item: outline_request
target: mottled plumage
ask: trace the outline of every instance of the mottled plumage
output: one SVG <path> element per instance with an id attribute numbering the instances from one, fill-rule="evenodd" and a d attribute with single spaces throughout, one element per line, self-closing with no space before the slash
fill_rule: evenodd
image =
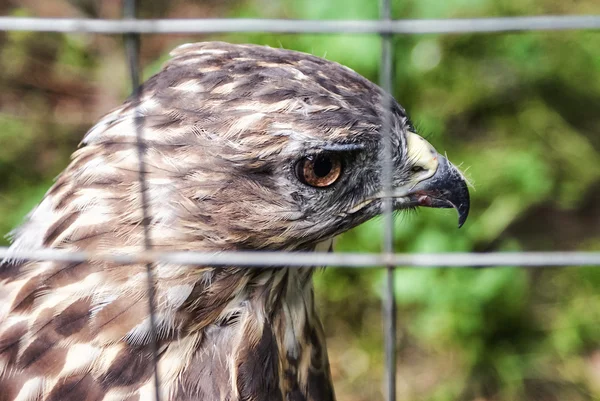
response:
<path id="1" fill-rule="evenodd" d="M 381 213 L 380 157 L 385 113 L 381 105 L 386 95 L 379 88 L 346 67 L 307 54 L 259 46 L 218 43 L 198 43 L 178 47 L 164 69 L 141 86 L 139 108 L 132 98 L 100 120 L 87 134 L 71 162 L 21 228 L 14 233 L 13 249 L 115 250 L 131 253 L 143 250 L 144 242 L 135 123 L 142 122 L 151 244 L 155 249 L 172 251 L 273 250 L 313 250 L 336 235 Z M 311 269 L 216 267 L 153 264 L 159 357 L 158 370 L 162 400 L 330 401 L 334 399 L 322 326 L 315 311 Z M 0 401 L 154 400 L 153 365 L 145 266 L 102 263 L 29 262 L 9 257 L 0 268 Z M 395 209 L 422 206 L 457 207 L 463 221 L 468 210 L 468 191 L 458 171 L 414 133 L 403 109 L 393 101 L 392 115 Z M 332 184 L 319 188 L 304 172 L 329 177 L 336 162 L 340 169 Z"/>

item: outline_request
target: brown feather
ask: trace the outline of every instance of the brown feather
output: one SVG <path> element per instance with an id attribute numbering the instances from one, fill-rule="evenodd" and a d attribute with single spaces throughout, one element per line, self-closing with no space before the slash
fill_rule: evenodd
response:
<path id="1" fill-rule="evenodd" d="M 379 187 L 368 180 L 378 176 L 377 158 L 383 112 L 379 105 L 384 92 L 349 69 L 311 55 L 259 46 L 218 43 L 200 43 L 178 47 L 164 69 L 141 86 L 138 111 L 132 98 L 103 118 L 87 133 L 72 161 L 14 237 L 13 249 L 57 248 L 70 250 L 142 252 L 144 244 L 135 121 L 143 121 L 150 239 L 156 250 L 217 252 L 225 250 L 313 250 L 316 245 L 378 214 L 376 208 L 351 215 L 347 213 Z M 323 329 L 313 306 L 312 269 L 189 266 L 158 263 L 153 266 L 160 389 L 163 401 L 263 400 L 334 401 Z M 0 400 L 26 399 L 40 401 L 153 400 L 153 362 L 145 266 L 103 263 L 25 262 L 8 258 L 0 268 Z M 366 152 L 344 155 L 357 164 L 343 184 L 320 192 L 297 181 L 293 166 L 300 157 L 347 145 L 357 145 Z M 407 121 L 401 106 L 394 104 L 394 124 L 399 129 L 393 140 L 401 158 Z"/>

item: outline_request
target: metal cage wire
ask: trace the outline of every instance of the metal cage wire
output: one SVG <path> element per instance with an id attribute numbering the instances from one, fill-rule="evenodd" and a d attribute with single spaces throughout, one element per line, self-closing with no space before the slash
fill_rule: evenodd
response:
<path id="1" fill-rule="evenodd" d="M 386 266 L 385 296 L 383 302 L 385 345 L 385 396 L 388 401 L 396 400 L 396 305 L 393 287 L 394 269 L 398 266 L 455 268 L 515 265 L 525 267 L 570 266 L 600 266 L 600 252 L 559 252 L 407 254 L 395 254 L 393 248 L 393 218 L 391 200 L 387 198 L 384 207 L 384 243 L 381 253 L 371 254 L 343 253 L 336 254 L 320 253 L 295 253 L 292 259 L 287 252 L 226 252 L 215 254 L 196 252 L 153 252 L 148 219 L 142 119 L 139 119 L 136 128 L 144 235 L 144 251 L 138 254 L 70 252 L 53 249 L 43 249 L 14 251 L 0 246 L 0 259 L 8 257 L 30 260 L 45 260 L 77 262 L 95 260 L 111 261 L 123 264 L 144 263 L 147 268 L 148 287 L 156 401 L 160 401 L 160 385 L 157 369 L 157 342 L 155 330 L 153 275 L 152 267 L 154 263 L 163 262 L 191 265 L 236 265 L 251 268 L 261 266 L 336 266 L 352 268 L 368 268 Z M 246 32 L 295 33 L 343 33 L 348 34 L 375 33 L 380 35 L 382 45 L 380 71 L 380 86 L 390 94 L 393 87 L 393 51 L 392 40 L 394 34 L 453 33 L 482 33 L 522 31 L 600 29 L 600 15 L 572 16 L 542 16 L 495 18 L 420 20 L 392 20 L 391 0 L 380 0 L 380 20 L 346 20 L 334 21 L 238 19 L 166 19 L 144 20 L 136 19 L 136 0 L 124 0 L 123 5 L 123 20 L 57 18 L 30 18 L 0 17 L 0 31 L 21 31 L 118 34 L 124 35 L 126 52 L 134 98 L 138 91 L 140 34 L 151 33 L 157 34 L 182 33 L 194 34 Z M 390 192 L 392 174 L 389 117 L 383 122 L 386 133 L 382 164 L 382 177 L 385 191 Z"/>

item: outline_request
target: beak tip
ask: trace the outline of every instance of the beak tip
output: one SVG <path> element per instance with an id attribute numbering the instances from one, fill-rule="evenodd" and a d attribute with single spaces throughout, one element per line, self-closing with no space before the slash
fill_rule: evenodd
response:
<path id="1" fill-rule="evenodd" d="M 466 221 L 469 214 L 469 205 L 467 204 L 462 204 L 457 208 L 458 216 L 459 214 L 458 221 L 458 227 L 459 229 L 463 226 Z"/>

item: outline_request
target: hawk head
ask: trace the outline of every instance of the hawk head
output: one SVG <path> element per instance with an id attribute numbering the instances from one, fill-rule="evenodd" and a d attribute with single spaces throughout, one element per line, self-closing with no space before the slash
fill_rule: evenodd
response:
<path id="1" fill-rule="evenodd" d="M 152 246 L 161 250 L 312 250 L 317 244 L 382 213 L 383 198 L 391 195 L 396 211 L 417 206 L 457 208 L 461 226 L 470 210 L 467 185 L 458 169 L 416 133 L 403 108 L 375 85 L 344 66 L 306 54 L 280 49 L 212 42 L 179 46 L 165 67 L 141 87 L 137 95 L 104 117 L 88 132 L 69 165 L 15 236 L 13 249 L 54 248 L 130 252 L 143 250 L 144 240 L 138 137 L 141 128 L 149 233 Z M 275 400 L 280 399 L 328 400 L 333 399 L 322 333 L 312 300 L 311 269 L 267 269 L 221 268 L 156 264 L 154 269 L 159 370 L 165 399 Z M 9 259 L 0 271 L 0 387 L 8 388 L 7 398 L 54 400 L 73 390 L 77 399 L 121 399 L 151 395 L 150 331 L 144 265 L 123 266 L 107 263 L 30 262 Z M 381 162 L 386 135 L 391 145 L 393 170 L 391 193 L 384 195 Z"/>
<path id="2" fill-rule="evenodd" d="M 348 68 L 320 58 L 292 51 L 249 45 L 233 45 L 222 43 L 200 43 L 179 46 L 162 71 L 143 85 L 139 104 L 133 99 L 106 117 L 88 133 L 69 170 L 58 182 L 59 190 L 64 181 L 89 187 L 91 183 L 107 184 L 98 192 L 114 191 L 132 198 L 137 196 L 137 176 L 127 173 L 138 168 L 134 152 L 135 120 L 142 124 L 146 150 L 148 191 L 154 244 L 190 249 L 304 249 L 353 227 L 381 213 L 383 196 L 380 159 L 384 143 L 387 97 L 382 90 Z M 392 101 L 389 119 L 393 169 L 392 194 L 396 210 L 418 206 L 455 207 L 459 213 L 459 226 L 465 221 L 469 208 L 469 193 L 460 172 L 422 138 L 418 136 L 401 106 Z M 119 206 L 121 213 L 138 213 L 139 203 Z M 121 215 L 120 220 L 136 220 Z M 86 199 L 94 195 L 87 190 Z"/>

